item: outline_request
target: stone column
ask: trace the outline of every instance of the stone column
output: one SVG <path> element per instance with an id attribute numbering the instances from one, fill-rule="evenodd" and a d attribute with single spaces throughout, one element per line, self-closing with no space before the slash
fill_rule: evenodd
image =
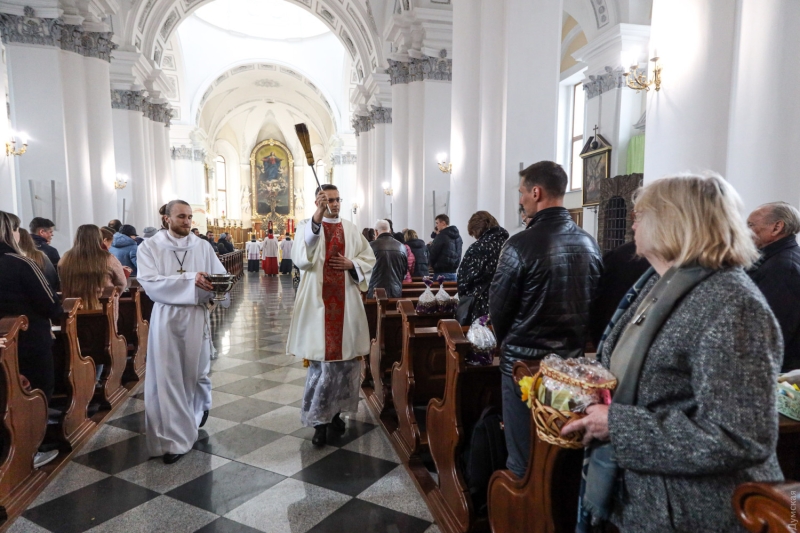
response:
<path id="1" fill-rule="evenodd" d="M 407 193 L 408 203 L 408 216 L 401 226 L 400 222 L 395 222 L 395 231 L 400 231 L 405 227 L 416 229 L 423 227 L 423 216 L 425 184 L 425 145 L 426 139 L 424 127 L 424 119 L 426 110 L 425 99 L 425 84 L 419 72 L 419 80 L 413 78 L 408 85 L 408 135 L 407 139 L 408 155 Z M 419 60 L 412 60 L 415 67 Z"/>
<path id="2" fill-rule="evenodd" d="M 155 170 L 155 181 L 157 190 L 158 204 L 159 206 L 172 200 L 178 198 L 179 191 L 174 190 L 170 160 L 169 131 L 167 126 L 162 122 L 155 120 L 156 116 L 151 114 L 150 128 L 152 135 L 151 140 L 153 148 L 153 162 Z"/>
<path id="3" fill-rule="evenodd" d="M 0 196 L 0 210 L 13 213 L 21 213 L 19 200 L 20 190 L 17 182 L 16 163 L 16 157 L 7 157 L 0 161 L 0 189 L 6 192 Z M 10 116 L 0 116 L 0 138 L 5 139 L 11 139 L 13 132 Z M 4 59 L 2 67 L 0 70 L 0 84 L 5 87 L 10 87 L 8 76 L 8 66 L 5 58 L 6 56 L 5 47 L 0 43 L 0 53 Z"/>
<path id="4" fill-rule="evenodd" d="M 115 159 L 110 83 L 109 62 L 98 58 L 84 57 L 85 87 L 87 110 L 87 125 L 91 186 L 95 223 L 105 223 L 114 218 L 123 219 L 124 213 L 117 206 L 117 195 L 114 187 L 117 171 Z"/>
<path id="5" fill-rule="evenodd" d="M 194 165 L 194 150 L 190 142 L 189 147 L 184 144 L 177 146 L 172 146 L 170 150 L 171 159 L 172 179 L 173 183 L 172 187 L 175 198 L 180 198 L 192 204 L 191 200 L 185 197 L 188 188 L 195 188 L 203 181 L 195 182 L 193 169 Z M 226 215 L 228 215 L 227 208 Z"/>
<path id="6" fill-rule="evenodd" d="M 155 225 L 153 214 L 159 207 L 149 203 L 148 193 L 151 176 L 147 170 L 145 142 L 144 136 L 145 118 L 143 114 L 144 92 L 132 90 L 111 90 L 111 101 L 115 163 L 117 172 L 128 177 L 128 184 L 125 189 L 117 191 L 117 209 L 122 213 L 123 197 L 125 201 L 125 222 L 132 224 L 142 233 L 144 227 Z"/>
<path id="7" fill-rule="evenodd" d="M 409 100 L 408 77 L 408 63 L 390 61 L 390 72 L 392 87 L 392 175 L 391 184 L 393 191 L 391 199 L 391 216 L 395 228 L 407 227 L 408 222 L 408 211 L 409 201 L 416 201 L 409 197 Z"/>
<path id="8" fill-rule="evenodd" d="M 353 120 L 353 126 L 356 136 L 356 151 L 357 155 L 356 166 L 356 179 L 354 180 L 352 192 L 352 199 L 347 201 L 347 205 L 351 211 L 356 203 L 358 205 L 357 212 L 352 219 L 355 224 L 361 224 L 361 214 L 367 207 L 367 203 L 372 199 L 363 194 L 363 183 L 366 179 L 370 179 L 368 166 L 369 156 L 369 150 L 368 139 L 363 133 L 361 123 L 364 117 L 356 116 Z M 377 206 L 370 206 L 373 212 L 380 211 Z"/>
<path id="9" fill-rule="evenodd" d="M 373 135 L 372 139 L 374 148 L 372 152 L 374 156 L 374 169 L 371 178 L 371 194 L 369 202 L 373 207 L 371 221 L 372 226 L 378 218 L 391 218 L 389 214 L 389 201 L 392 199 L 383 193 L 383 182 L 392 183 L 392 108 L 378 107 L 373 107 L 370 116 L 373 127 Z"/>

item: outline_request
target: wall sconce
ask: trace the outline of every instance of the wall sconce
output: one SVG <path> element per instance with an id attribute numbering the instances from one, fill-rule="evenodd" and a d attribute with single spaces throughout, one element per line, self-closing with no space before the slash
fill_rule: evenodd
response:
<path id="1" fill-rule="evenodd" d="M 383 190 L 384 194 L 388 196 L 392 196 L 393 194 L 393 187 L 392 189 L 389 182 L 383 182 L 382 187 L 383 185 Z"/>
<path id="2" fill-rule="evenodd" d="M 452 173 L 452 163 L 447 163 L 447 153 L 439 153 L 437 156 L 437 160 L 438 166 L 441 172 L 446 173 Z"/>
<path id="3" fill-rule="evenodd" d="M 357 213 L 357 211 L 359 207 L 360 207 L 358 203 L 353 203 L 352 206 L 352 212 L 355 216 Z"/>
<path id="4" fill-rule="evenodd" d="M 117 176 L 114 182 L 114 188 L 118 190 L 124 189 L 126 187 L 127 183 L 127 178 L 128 177 L 123 174 L 117 174 Z"/>
<path id="5" fill-rule="evenodd" d="M 655 91 L 659 91 L 661 84 L 661 72 L 662 68 L 659 62 L 660 58 L 656 56 L 649 60 L 654 63 L 653 70 L 653 80 L 648 80 L 646 71 L 640 73 L 638 65 L 635 61 L 631 66 L 629 72 L 625 73 L 626 83 L 628 87 L 637 91 L 644 90 L 649 91 L 651 86 L 654 86 Z"/>
<path id="6" fill-rule="evenodd" d="M 28 144 L 27 134 L 21 133 L 20 132 L 19 136 L 22 143 L 22 148 L 16 151 L 16 135 L 12 135 L 12 139 L 10 142 L 6 142 L 6 156 L 20 156 L 26 153 Z"/>

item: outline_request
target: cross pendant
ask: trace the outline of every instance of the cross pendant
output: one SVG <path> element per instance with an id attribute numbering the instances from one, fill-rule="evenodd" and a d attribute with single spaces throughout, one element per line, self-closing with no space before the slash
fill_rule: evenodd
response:
<path id="1" fill-rule="evenodd" d="M 177 270 L 178 273 L 182 274 L 186 272 L 186 271 L 181 268 L 182 269 Z"/>

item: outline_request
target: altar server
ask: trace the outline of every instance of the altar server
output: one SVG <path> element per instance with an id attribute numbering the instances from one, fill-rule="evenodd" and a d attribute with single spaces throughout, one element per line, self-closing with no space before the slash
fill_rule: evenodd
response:
<path id="1" fill-rule="evenodd" d="M 253 234 L 250 241 L 246 243 L 246 251 L 248 263 L 248 272 L 258 272 L 260 254 L 261 250 L 261 243 L 257 242 L 255 234 Z"/>
<path id="2" fill-rule="evenodd" d="M 279 246 L 277 241 L 274 237 L 272 230 L 269 230 L 267 237 L 264 240 L 262 244 L 262 258 L 263 256 L 262 266 L 266 274 L 272 276 L 277 276 L 279 272 L 278 269 L 278 256 Z"/>
<path id="3" fill-rule="evenodd" d="M 152 456 L 163 456 L 163 461 L 168 464 L 174 463 L 191 449 L 198 436 L 198 428 L 205 424 L 211 404 L 210 358 L 212 350 L 208 305 L 214 294 L 206 274 L 224 274 L 226 270 L 208 243 L 191 234 L 192 208 L 183 200 L 173 200 L 166 205 L 164 219 L 168 227 L 142 243 L 138 252 L 138 280 L 149 298 L 155 302 L 151 315 L 145 385 L 146 434 L 148 449 Z"/>
<path id="4" fill-rule="evenodd" d="M 357 227 L 349 221 L 339 218 L 341 200 L 335 185 L 325 184 L 318 189 L 315 203 L 317 208 L 312 218 L 299 223 L 297 231 L 298 238 L 292 249 L 293 264 L 303 272 L 298 291 L 287 343 L 287 353 L 310 361 L 301 410 L 301 423 L 316 428 L 312 443 L 317 446 L 325 446 L 328 424 L 340 431 L 345 429 L 345 424 L 338 415 L 342 412 L 356 412 L 359 398 L 360 364 L 356 358 L 368 354 L 370 346 L 368 325 L 361 294 L 367 290 L 375 259 L 372 249 Z"/>

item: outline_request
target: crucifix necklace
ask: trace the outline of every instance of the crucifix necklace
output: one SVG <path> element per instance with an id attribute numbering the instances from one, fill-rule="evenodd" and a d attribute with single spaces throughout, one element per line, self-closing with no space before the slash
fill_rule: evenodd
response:
<path id="1" fill-rule="evenodd" d="M 182 259 L 178 259 L 177 253 L 173 250 L 173 254 L 175 255 L 176 259 L 179 263 L 180 268 L 176 271 L 181 274 L 186 272 L 183 268 L 183 264 L 185 260 L 187 252 L 189 251 L 185 251 Z"/>

